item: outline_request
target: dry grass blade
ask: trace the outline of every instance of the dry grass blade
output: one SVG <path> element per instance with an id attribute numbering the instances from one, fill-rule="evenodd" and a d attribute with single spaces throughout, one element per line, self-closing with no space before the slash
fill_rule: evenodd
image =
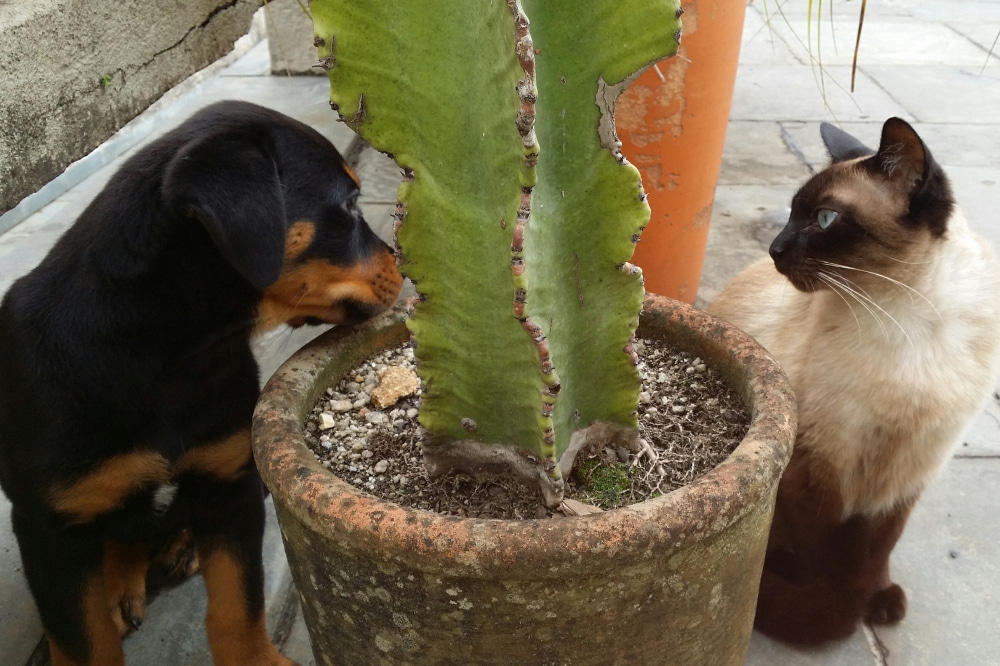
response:
<path id="1" fill-rule="evenodd" d="M 859 51 L 867 1 L 868 0 L 862 0 L 861 5 L 855 46 L 852 63 L 851 82 L 850 91 L 853 93 L 855 89 L 855 83 Z"/>
<path id="2" fill-rule="evenodd" d="M 985 70 L 989 63 L 991 58 L 993 55 L 997 45 L 1000 40 L 1000 30 L 999 28 L 997 34 L 994 39 L 980 72 L 980 77 L 985 71 Z"/>

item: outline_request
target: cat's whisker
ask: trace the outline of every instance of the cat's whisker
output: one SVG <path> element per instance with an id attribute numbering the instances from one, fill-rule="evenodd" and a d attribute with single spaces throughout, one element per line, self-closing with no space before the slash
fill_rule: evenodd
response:
<path id="1" fill-rule="evenodd" d="M 835 276 L 842 281 L 857 290 L 862 294 L 870 301 L 874 300 L 872 296 L 858 284 L 854 281 L 850 279 L 845 275 L 837 273 L 838 274 L 828 273 L 832 276 Z"/>
<path id="2" fill-rule="evenodd" d="M 819 263 L 829 266 L 848 270 L 852 270 L 882 278 L 890 282 L 907 290 L 911 295 L 911 303 L 912 301 L 912 295 L 918 296 L 931 307 L 940 321 L 944 321 L 942 316 L 935 306 L 924 294 L 908 285 L 898 280 L 876 272 L 835 263 L 819 259 Z"/>
<path id="3" fill-rule="evenodd" d="M 898 259 L 889 255 L 886 253 L 881 253 L 884 257 L 901 264 L 912 265 L 926 265 L 931 263 L 931 261 L 912 262 Z"/>
<path id="4" fill-rule="evenodd" d="M 842 294 L 835 283 L 827 279 L 820 270 L 817 274 L 818 279 L 830 286 L 832 292 L 836 294 L 845 303 L 855 320 L 857 328 L 859 343 L 862 343 L 862 331 L 860 321 L 847 298 Z"/>
<path id="5" fill-rule="evenodd" d="M 860 294 L 841 282 L 832 274 L 822 271 L 818 271 L 817 275 L 821 275 L 822 279 L 828 284 L 832 286 L 836 285 L 841 290 L 857 302 L 869 313 L 879 326 L 886 340 L 888 340 L 888 332 L 884 323 L 878 315 L 865 301 L 870 299 L 863 299 Z"/>
<path id="6" fill-rule="evenodd" d="M 876 302 L 870 298 L 855 291 L 850 287 L 841 283 L 841 286 L 861 298 L 865 300 L 891 320 L 896 325 L 912 347 L 915 347 L 912 340 L 906 331 L 898 321 L 887 311 Z"/>

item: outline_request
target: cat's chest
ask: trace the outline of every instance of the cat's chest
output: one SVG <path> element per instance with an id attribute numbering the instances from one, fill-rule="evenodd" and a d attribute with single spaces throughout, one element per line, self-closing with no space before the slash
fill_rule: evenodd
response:
<path id="1" fill-rule="evenodd" d="M 878 513 L 919 494 L 945 461 L 971 410 L 976 408 L 981 388 L 969 379 L 982 372 L 964 349 L 966 342 L 943 325 L 907 339 L 902 337 L 861 340 L 846 327 L 841 333 L 828 330 L 810 346 L 798 349 L 798 358 L 787 367 L 799 402 L 800 446 L 806 446 L 838 472 L 845 513 Z"/>

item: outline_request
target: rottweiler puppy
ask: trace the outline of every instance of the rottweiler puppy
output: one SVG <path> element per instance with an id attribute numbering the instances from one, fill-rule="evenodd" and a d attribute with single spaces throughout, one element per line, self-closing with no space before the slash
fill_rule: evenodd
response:
<path id="1" fill-rule="evenodd" d="M 156 553 L 170 553 L 179 569 L 192 569 L 182 543 L 191 540 L 208 592 L 207 635 L 216 665 L 290 665 L 270 642 L 264 620 L 262 545 L 265 491 L 252 459 L 249 429 L 259 387 L 258 368 L 250 349 L 253 334 L 283 324 L 343 324 L 361 321 L 393 305 L 402 286 L 392 250 L 371 231 L 357 207 L 358 181 L 335 148 L 316 131 L 279 113 L 248 103 L 227 101 L 206 108 L 129 159 L 34 271 L 14 283 L 0 306 L 0 485 L 13 504 L 12 519 L 28 583 L 41 615 L 55 665 L 111 666 L 124 664 L 120 635 L 144 617 L 146 569 Z"/>

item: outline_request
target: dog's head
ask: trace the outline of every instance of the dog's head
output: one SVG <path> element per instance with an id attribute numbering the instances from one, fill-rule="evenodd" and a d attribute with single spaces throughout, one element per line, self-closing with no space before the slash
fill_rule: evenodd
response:
<path id="1" fill-rule="evenodd" d="M 181 214 L 199 221 L 228 264 L 260 293 L 256 327 L 263 331 L 284 323 L 297 326 L 307 323 L 345 324 L 364 320 L 394 304 L 402 283 L 391 248 L 372 232 L 358 208 L 359 182 L 334 146 L 316 131 L 273 110 L 242 102 L 223 102 L 204 109 L 178 129 L 186 139 L 167 167 L 162 190 L 167 203 Z"/>

